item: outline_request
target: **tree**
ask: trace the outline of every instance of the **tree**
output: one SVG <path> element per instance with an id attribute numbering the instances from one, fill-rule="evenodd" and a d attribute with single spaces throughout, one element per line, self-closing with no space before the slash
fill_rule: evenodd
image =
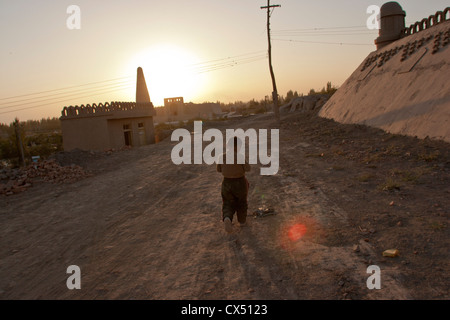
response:
<path id="1" fill-rule="evenodd" d="M 289 103 L 294 97 L 294 94 L 292 90 L 289 90 L 286 95 L 286 98 L 284 100 L 285 103 Z"/>

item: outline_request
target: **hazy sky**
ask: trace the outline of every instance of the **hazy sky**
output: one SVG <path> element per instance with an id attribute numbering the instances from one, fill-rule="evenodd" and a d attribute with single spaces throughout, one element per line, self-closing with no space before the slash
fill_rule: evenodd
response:
<path id="1" fill-rule="evenodd" d="M 86 0 L 57 1 L 53 0 L 0 0 L 0 122 L 9 123 L 17 116 L 21 120 L 58 116 L 64 106 L 113 101 L 135 101 L 136 68 L 143 67 L 151 99 L 155 106 L 163 105 L 164 97 L 183 96 L 187 102 L 221 101 L 228 102 L 239 100 L 262 99 L 272 91 L 267 57 L 266 11 L 259 8 L 267 4 L 267 0 Z M 312 1 L 290 0 L 272 0 L 270 4 L 281 4 L 271 15 L 273 63 L 279 94 L 284 96 L 289 89 L 306 94 L 310 88 L 321 89 L 329 80 L 334 85 L 340 86 L 370 52 L 375 50 L 374 41 L 378 34 L 377 30 L 367 30 L 366 23 L 369 15 L 366 11 L 369 5 L 381 5 L 386 1 L 366 0 L 322 0 Z M 406 13 L 407 25 L 445 8 L 449 0 L 405 0 L 399 1 Z M 70 30 L 66 21 L 73 15 L 66 10 L 71 4 L 80 7 L 80 29 Z"/>

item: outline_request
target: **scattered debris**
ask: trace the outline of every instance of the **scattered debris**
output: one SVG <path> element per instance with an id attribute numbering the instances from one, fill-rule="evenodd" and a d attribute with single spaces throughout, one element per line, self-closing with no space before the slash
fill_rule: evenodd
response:
<path id="1" fill-rule="evenodd" d="M 253 216 L 254 214 L 255 218 L 257 217 L 265 217 L 271 215 L 275 215 L 276 213 L 274 209 L 273 208 L 269 208 L 264 205 L 253 212 Z"/>
<path id="2" fill-rule="evenodd" d="M 388 249 L 390 250 L 385 250 L 382 255 L 385 257 L 395 257 L 399 255 L 399 251 L 396 249 Z"/>
<path id="3" fill-rule="evenodd" d="M 0 170 L 0 194 L 11 195 L 25 191 L 36 181 L 44 181 L 57 184 L 64 183 L 72 183 L 90 175 L 81 167 L 73 164 L 69 166 L 61 166 L 54 160 L 46 160 L 33 163 L 24 168 L 16 169 L 4 168 Z"/>

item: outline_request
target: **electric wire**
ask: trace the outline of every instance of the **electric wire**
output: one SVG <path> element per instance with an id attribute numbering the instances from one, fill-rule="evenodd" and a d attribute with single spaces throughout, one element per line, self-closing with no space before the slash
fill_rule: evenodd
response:
<path id="1" fill-rule="evenodd" d="M 132 78 L 132 76 L 125 76 L 127 77 L 123 77 L 112 79 L 95 82 L 88 83 L 74 86 L 56 89 L 44 91 L 33 93 L 15 96 L 10 97 L 0 98 L 0 100 L 6 100 L 15 98 L 28 96 L 35 95 L 39 95 L 39 94 L 51 92 L 63 90 L 70 89 L 78 87 L 86 86 L 94 84 L 102 83 L 107 82 L 111 82 L 113 81 L 125 79 Z"/>
<path id="2" fill-rule="evenodd" d="M 335 42 L 315 41 L 306 41 L 302 40 L 284 39 L 279 39 L 275 38 L 271 40 L 273 40 L 277 41 L 294 42 L 303 43 L 318 44 L 337 45 L 346 45 L 365 46 L 373 46 L 373 44 L 361 43 L 353 43 L 339 42 Z"/>
<path id="3" fill-rule="evenodd" d="M 83 94 L 89 92 L 94 92 L 97 90 L 102 89 L 120 88 L 120 87 L 132 83 L 129 81 L 122 82 L 112 85 L 107 85 L 101 86 L 85 89 L 66 92 L 62 93 L 54 94 L 38 97 L 29 98 L 20 100 L 13 101 L 7 105 L 0 105 L 0 109 L 7 109 L 15 107 L 25 101 L 33 101 L 33 103 L 37 103 L 45 101 L 49 101 L 79 94 Z M 48 97 L 53 97 L 56 96 L 55 98 L 41 99 Z"/>
<path id="4" fill-rule="evenodd" d="M 5 114 L 20 111 L 37 108 L 50 105 L 49 104 L 49 103 L 39 105 L 26 107 L 8 111 L 2 112 L 0 112 L 0 114 Z M 103 92 L 99 92 L 95 95 L 97 96 L 100 96 L 106 94 L 106 93 L 122 91 L 123 90 L 134 87 L 134 85 L 129 85 L 129 86 L 121 88 L 120 90 L 115 89 L 111 90 L 107 90 Z M 94 95 L 90 94 L 86 94 L 88 95 L 84 95 L 78 96 L 78 98 L 91 97 Z M 67 99 L 63 99 L 65 100 L 55 101 L 52 103 L 58 103 L 67 102 Z"/>
<path id="5" fill-rule="evenodd" d="M 0 110 L 16 108 L 12 110 L 0 112 L 0 114 L 3 114 L 32 109 L 62 102 L 66 102 L 68 97 L 76 96 L 77 98 L 88 97 L 93 97 L 116 91 L 120 91 L 135 86 L 129 81 L 123 79 L 130 79 L 132 76 L 123 77 L 83 84 L 67 87 L 8 97 L 0 98 L 0 101 L 5 101 L 0 106 Z M 211 60 L 194 64 L 188 66 L 193 72 L 199 74 L 236 66 L 262 60 L 267 58 L 267 54 L 262 54 L 262 50 L 253 52 Z M 75 90 L 67 91 L 67 89 L 79 88 Z M 22 99 L 25 97 L 32 97 L 30 98 Z"/>

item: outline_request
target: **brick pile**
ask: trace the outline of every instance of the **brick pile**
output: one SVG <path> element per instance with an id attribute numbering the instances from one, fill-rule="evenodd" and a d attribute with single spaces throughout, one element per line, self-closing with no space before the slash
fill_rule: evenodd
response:
<path id="1" fill-rule="evenodd" d="M 7 195 L 11 195 L 25 191 L 32 186 L 33 182 L 43 181 L 58 184 L 75 182 L 89 176 L 82 167 L 77 165 L 61 166 L 54 160 L 46 160 L 31 164 L 24 168 L 16 169 L 4 168 L 0 170 L 0 194 Z"/>

